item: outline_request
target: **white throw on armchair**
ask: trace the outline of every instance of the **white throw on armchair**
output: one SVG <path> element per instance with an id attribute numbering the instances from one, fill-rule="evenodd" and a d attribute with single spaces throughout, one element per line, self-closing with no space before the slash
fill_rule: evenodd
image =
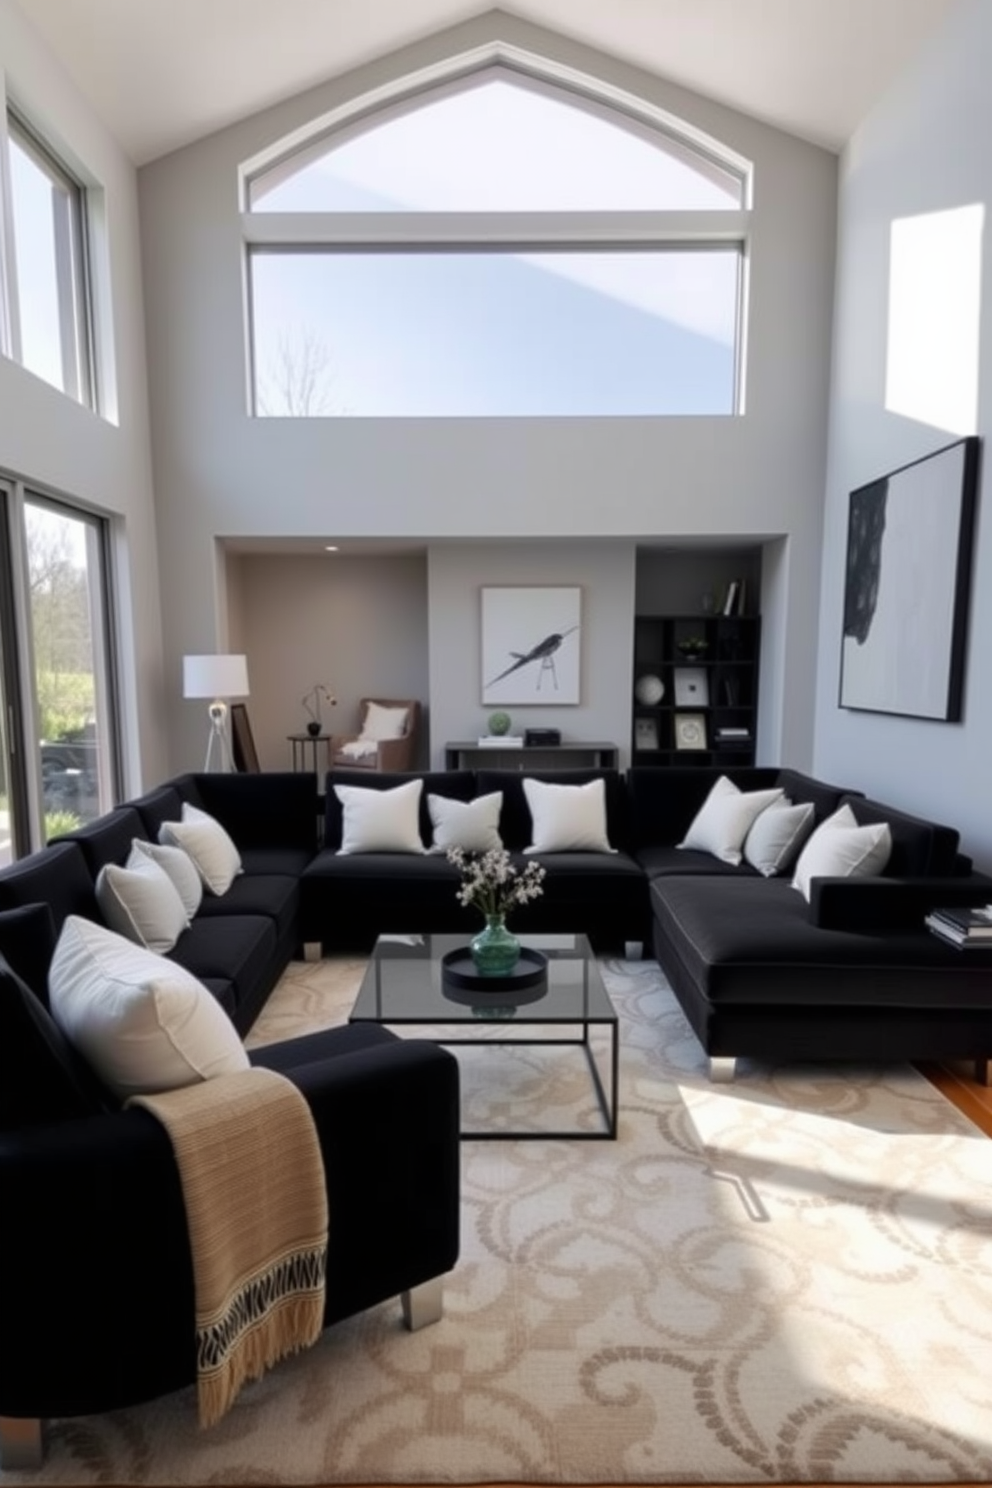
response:
<path id="1" fill-rule="evenodd" d="M 361 723 L 357 734 L 333 735 L 330 744 L 332 766 L 385 771 L 409 771 L 415 767 L 421 715 L 420 701 L 413 699 L 362 698 L 360 702 Z"/>

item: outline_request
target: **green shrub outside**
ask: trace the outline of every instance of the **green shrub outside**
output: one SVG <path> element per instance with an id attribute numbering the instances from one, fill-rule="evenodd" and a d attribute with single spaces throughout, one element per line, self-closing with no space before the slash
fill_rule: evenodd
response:
<path id="1" fill-rule="evenodd" d="M 85 731 L 95 716 L 95 697 L 93 673 L 39 672 L 36 677 L 40 738 L 46 742 L 74 742 L 85 735 Z"/>
<path id="2" fill-rule="evenodd" d="M 71 810 L 57 809 L 45 813 L 45 838 L 46 842 L 55 837 L 74 831 L 83 825 L 81 817 Z"/>

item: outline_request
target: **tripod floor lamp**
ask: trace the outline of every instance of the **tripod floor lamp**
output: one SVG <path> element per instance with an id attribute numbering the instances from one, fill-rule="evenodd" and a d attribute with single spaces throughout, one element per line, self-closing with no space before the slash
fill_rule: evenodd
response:
<path id="1" fill-rule="evenodd" d="M 227 699 L 247 697 L 249 692 L 246 656 L 237 654 L 212 654 L 208 655 L 185 655 L 183 661 L 184 698 L 208 698 L 212 700 L 209 707 L 210 726 L 204 771 L 216 770 L 229 771 L 234 768 L 227 733 Z M 217 763 L 212 765 L 212 760 L 216 752 Z"/>

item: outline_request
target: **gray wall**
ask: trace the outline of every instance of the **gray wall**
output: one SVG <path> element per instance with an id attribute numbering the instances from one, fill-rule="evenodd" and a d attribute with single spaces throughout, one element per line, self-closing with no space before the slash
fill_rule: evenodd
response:
<path id="1" fill-rule="evenodd" d="M 592 740 L 617 743 L 626 754 L 630 736 L 635 558 L 633 544 L 615 541 L 592 544 L 571 541 L 501 544 L 486 545 L 438 545 L 431 549 L 429 570 L 431 715 L 432 762 L 442 764 L 444 743 L 454 740 L 472 740 L 485 731 L 491 709 L 481 702 L 481 587 L 485 585 L 578 585 L 581 590 L 580 703 L 576 706 L 508 706 L 515 734 L 529 727 L 559 728 L 563 741 Z"/>
<path id="2" fill-rule="evenodd" d="M 848 491 L 946 444 L 963 432 L 987 433 L 992 417 L 992 238 L 987 214 L 984 227 L 978 418 L 973 432 L 933 427 L 885 410 L 885 386 L 890 226 L 897 219 L 981 202 L 987 213 L 992 202 L 992 93 L 987 85 L 992 48 L 992 9 L 987 0 L 961 0 L 916 66 L 903 77 L 854 138 L 844 155 L 841 174 L 836 324 L 818 671 L 815 762 L 817 773 L 842 781 L 850 780 L 881 799 L 961 826 L 965 846 L 985 869 L 992 869 L 992 791 L 989 786 L 992 703 L 986 640 L 992 633 L 992 521 L 986 508 L 987 490 L 980 493 L 963 723 L 952 724 L 854 712 L 837 707 Z"/>
<path id="3" fill-rule="evenodd" d="M 473 714 L 474 683 L 437 670 L 434 582 L 451 567 L 443 545 L 457 540 L 460 565 L 461 612 L 445 616 L 449 628 L 472 634 L 482 579 L 494 572 L 487 542 L 524 543 L 565 536 L 597 560 L 605 540 L 629 543 L 663 534 L 783 543 L 789 550 L 775 623 L 787 636 L 775 660 L 781 675 L 768 679 L 767 749 L 793 764 L 809 764 L 812 750 L 813 676 L 826 427 L 835 219 L 836 157 L 746 117 L 510 17 L 489 15 L 372 64 L 154 163 L 139 173 L 160 560 L 168 577 L 163 608 L 168 675 L 178 679 L 182 653 L 228 647 L 230 619 L 214 552 L 215 538 L 301 536 L 418 538 L 430 549 L 431 692 L 435 742 L 451 729 L 462 734 Z M 755 161 L 756 181 L 751 264 L 746 417 L 718 419 L 250 420 L 247 416 L 242 253 L 237 193 L 238 164 L 355 93 L 497 35 L 641 93 Z M 175 707 L 170 738 L 174 767 L 196 762 L 202 751 L 199 727 L 185 707 Z M 598 732 L 620 730 L 613 703 L 587 720 Z M 607 666 L 625 667 L 627 645 Z"/>

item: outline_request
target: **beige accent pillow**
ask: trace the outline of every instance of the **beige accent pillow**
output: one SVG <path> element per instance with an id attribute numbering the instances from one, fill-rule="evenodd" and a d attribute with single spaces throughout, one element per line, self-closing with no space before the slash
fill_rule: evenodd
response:
<path id="1" fill-rule="evenodd" d="M 184 906 L 188 919 L 192 919 L 201 904 L 204 890 L 202 878 L 188 853 L 183 848 L 150 842 L 144 839 L 134 838 L 132 845 L 131 859 L 137 852 L 160 866 L 168 875 L 178 892 Z"/>
<path id="2" fill-rule="evenodd" d="M 891 831 L 887 823 L 859 826 L 851 808 L 846 803 L 821 824 L 809 839 L 799 858 L 792 884 L 809 902 L 811 890 L 811 880 L 816 877 L 870 877 L 882 874 L 891 854 Z"/>
<path id="3" fill-rule="evenodd" d="M 385 707 L 371 700 L 367 705 L 365 717 L 360 732 L 361 739 L 377 742 L 401 738 L 406 734 L 408 707 Z"/>
<path id="4" fill-rule="evenodd" d="M 581 851 L 616 852 L 608 841 L 605 802 L 605 781 L 597 779 L 582 785 L 560 785 L 527 778 L 522 782 L 532 821 L 532 843 L 523 850 L 527 853 Z"/>
<path id="5" fill-rule="evenodd" d="M 419 807 L 423 784 L 422 780 L 416 779 L 391 789 L 379 790 L 370 788 L 336 785 L 332 788 L 342 804 L 342 842 L 337 852 L 341 855 L 368 852 L 423 853 L 424 849 L 420 834 Z"/>
<path id="6" fill-rule="evenodd" d="M 249 1059 L 233 1025 L 211 993 L 186 969 L 85 918 L 69 915 L 65 921 L 49 969 L 50 1010 L 66 1036 L 101 1078 L 122 1100 L 134 1094 L 174 1089 L 219 1075 L 249 1069 Z"/>
<path id="7" fill-rule="evenodd" d="M 677 845 L 677 849 L 690 849 L 707 852 L 724 862 L 736 866 L 741 863 L 743 844 L 754 822 L 765 809 L 783 798 L 784 792 L 780 787 L 744 793 L 726 776 L 720 776 L 711 789 L 706 800 L 691 824 L 683 841 Z"/>
<path id="8" fill-rule="evenodd" d="M 445 852 L 453 848 L 460 848 L 467 853 L 484 853 L 493 849 L 501 849 L 503 844 L 499 834 L 499 822 L 503 799 L 503 792 L 494 792 L 467 802 L 432 794 L 427 795 L 428 809 L 434 830 L 431 852 Z"/>
<path id="9" fill-rule="evenodd" d="M 188 918 L 180 895 L 165 869 L 133 849 L 125 865 L 106 864 L 99 871 L 95 887 L 97 903 L 108 926 L 117 933 L 159 954 L 170 951 L 188 925 Z"/>
<path id="10" fill-rule="evenodd" d="M 164 822 L 160 828 L 159 843 L 180 847 L 190 856 L 200 875 L 206 889 L 217 897 L 228 891 L 235 877 L 243 872 L 243 866 L 236 846 L 226 830 L 215 818 L 189 803 L 183 803 L 181 822 Z"/>

